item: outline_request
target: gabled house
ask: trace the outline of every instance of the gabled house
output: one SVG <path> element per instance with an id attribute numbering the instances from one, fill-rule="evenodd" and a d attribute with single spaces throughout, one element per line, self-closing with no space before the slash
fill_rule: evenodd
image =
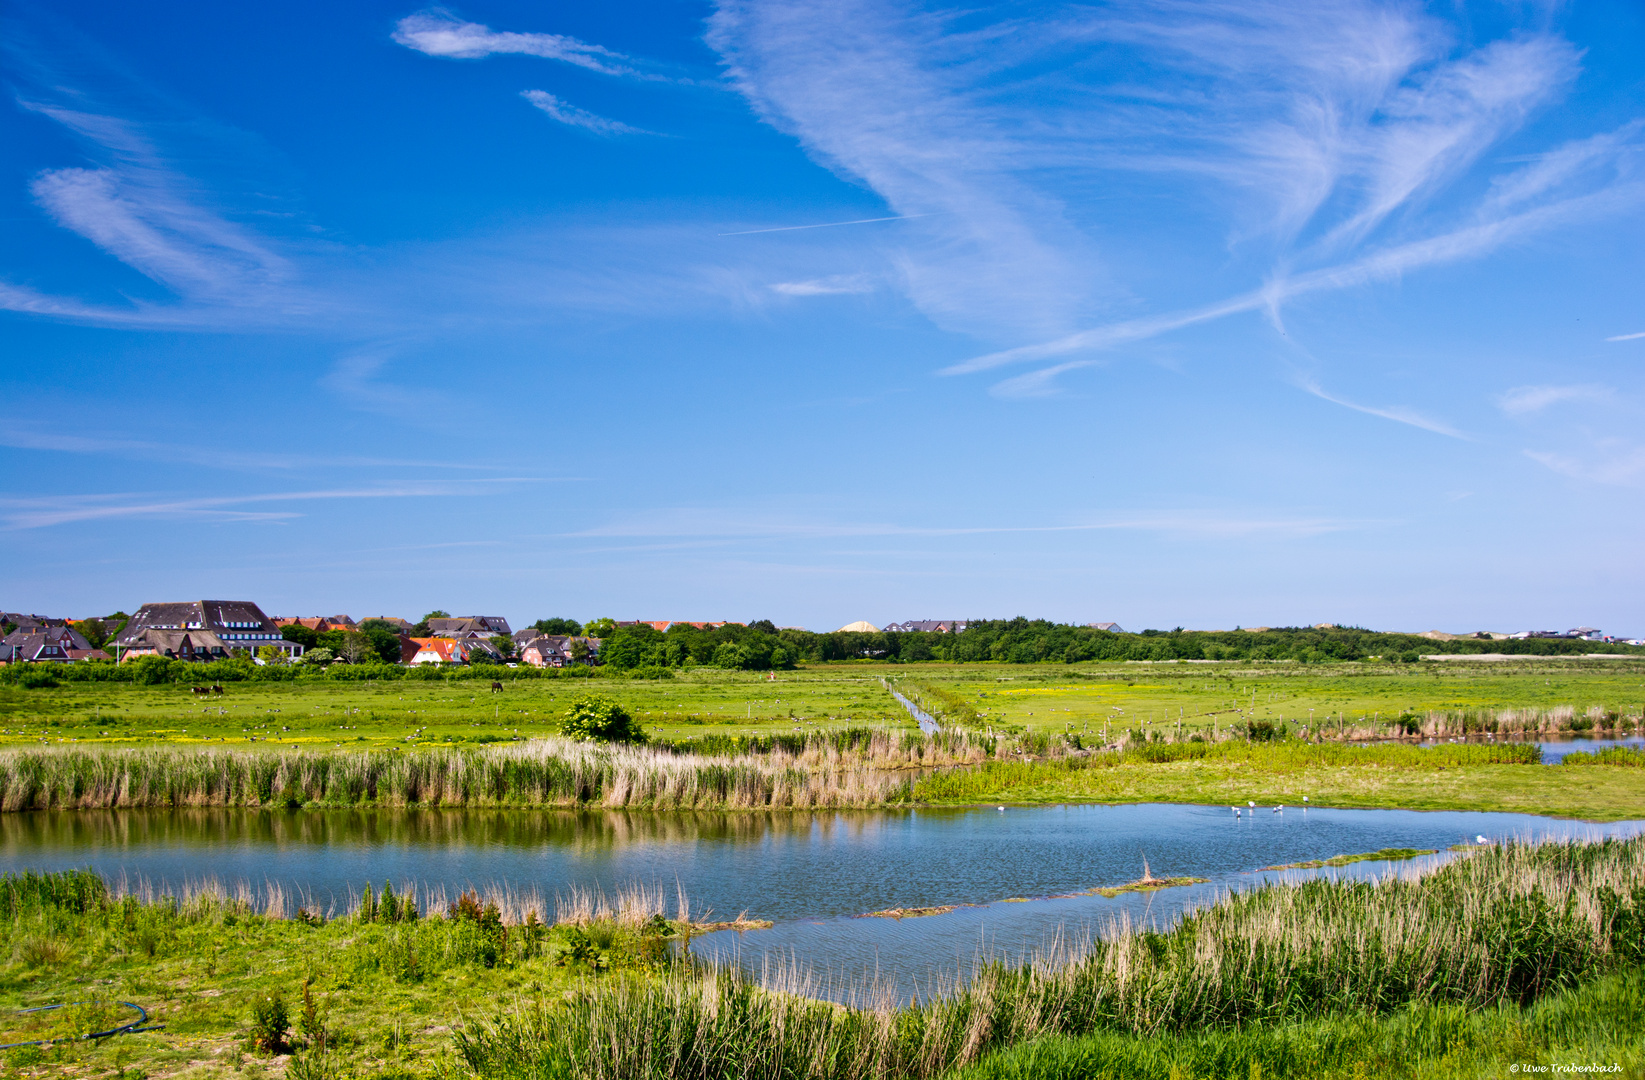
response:
<path id="1" fill-rule="evenodd" d="M 301 656 L 303 646 L 284 640 L 278 625 L 250 601 L 194 601 L 146 604 L 133 615 L 119 635 L 108 644 L 122 661 L 136 655 L 164 655 L 179 659 L 206 660 L 221 658 L 237 652 L 254 653 L 263 646 L 272 646 L 289 657 Z"/>
<path id="2" fill-rule="evenodd" d="M 962 632 L 968 624 L 964 621 L 952 620 L 919 620 L 891 624 L 883 628 L 885 632 L 920 632 L 955 633 Z"/>
<path id="3" fill-rule="evenodd" d="M 345 615 L 328 617 L 276 617 L 271 620 L 278 628 L 294 625 L 300 625 L 319 633 L 324 633 L 334 630 L 353 631 L 357 625 Z"/>
<path id="4" fill-rule="evenodd" d="M 438 617 L 427 621 L 431 636 L 448 637 L 468 636 L 475 638 L 487 638 L 497 635 L 510 636 L 512 632 L 506 619 L 499 616 Z"/>
<path id="5" fill-rule="evenodd" d="M 1117 634 L 1124 633 L 1123 629 L 1119 624 L 1112 622 L 1099 622 L 1086 625 L 1090 628 Z M 1249 628 L 1252 629 L 1267 629 L 1265 628 Z"/>
<path id="6" fill-rule="evenodd" d="M 37 662 L 72 662 L 90 659 L 109 659 L 108 654 L 93 648 L 83 636 L 67 626 L 38 626 L 29 630 L 17 629 L 0 640 L 0 663 Z"/>
<path id="7" fill-rule="evenodd" d="M 597 663 L 601 640 L 597 638 L 550 635 L 535 637 L 520 649 L 520 659 L 531 666 L 560 668 L 576 662 Z M 579 661 L 578 656 L 579 651 L 584 654 Z M 577 647 L 580 642 L 583 648 Z"/>
<path id="8" fill-rule="evenodd" d="M 473 643 L 444 637 L 409 638 L 412 647 L 410 659 L 406 662 L 411 666 L 422 666 L 432 664 L 460 664 L 469 662 Z"/>

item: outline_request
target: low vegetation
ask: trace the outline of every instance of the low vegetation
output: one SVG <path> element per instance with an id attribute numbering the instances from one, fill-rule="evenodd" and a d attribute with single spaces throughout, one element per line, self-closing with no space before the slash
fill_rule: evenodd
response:
<path id="1" fill-rule="evenodd" d="M 1509 846 L 1478 851 L 1429 874 L 1368 883 L 1326 882 L 1271 886 L 1231 897 L 1165 931 L 1115 929 L 1066 955 L 1044 956 L 1019 970 L 984 964 L 967 984 L 919 1004 L 901 1005 L 869 991 L 849 1007 L 814 1000 L 807 981 L 793 970 L 760 983 L 735 970 L 700 972 L 677 968 L 656 976 L 584 983 L 565 996 L 533 998 L 465 1026 L 455 1035 L 462 1073 L 481 1077 L 660 1078 L 937 1077 L 1000 1050 L 1050 1038 L 1097 1036 L 1139 1056 L 1144 1037 L 1172 1050 L 1218 1038 L 1249 1055 L 1273 1027 L 1333 1016 L 1345 1031 L 1422 1009 L 1444 1008 L 1455 1021 L 1482 1010 L 1521 1009 L 1609 974 L 1621 979 L 1591 993 L 1620 993 L 1626 1004 L 1607 1021 L 1637 1014 L 1638 971 L 1645 958 L 1645 840 L 1584 845 Z M 1085 1075 L 1103 1075 L 1100 1056 Z"/>

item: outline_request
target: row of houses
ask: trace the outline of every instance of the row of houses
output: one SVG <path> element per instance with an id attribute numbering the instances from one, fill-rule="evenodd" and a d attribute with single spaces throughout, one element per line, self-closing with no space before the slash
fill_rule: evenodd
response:
<path id="1" fill-rule="evenodd" d="M 363 622 L 381 623 L 396 632 L 401 644 L 400 662 L 411 665 L 523 662 L 537 667 L 562 667 L 575 663 L 598 663 L 599 638 L 544 634 L 534 629 L 514 632 L 502 616 L 443 617 L 427 620 L 428 636 L 413 636 L 414 624 L 398 617 L 380 616 L 359 623 L 347 616 L 271 618 L 254 602 L 209 600 L 144 604 L 102 648 L 96 648 L 64 619 L 0 612 L 0 625 L 13 627 L 0 642 L 0 663 L 111 660 L 124 663 L 148 655 L 193 662 L 207 662 L 245 654 L 266 663 L 270 652 L 288 661 L 302 658 L 305 646 L 284 636 L 287 627 L 300 626 L 319 634 L 335 631 L 357 632 Z M 499 648 L 496 638 L 511 638 L 513 649 Z"/>

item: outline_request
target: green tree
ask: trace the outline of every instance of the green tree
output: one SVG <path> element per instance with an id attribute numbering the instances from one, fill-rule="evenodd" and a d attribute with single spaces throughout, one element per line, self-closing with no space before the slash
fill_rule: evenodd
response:
<path id="1" fill-rule="evenodd" d="M 367 619 L 359 625 L 359 631 L 367 638 L 379 659 L 384 663 L 397 664 L 401 661 L 402 653 L 401 636 L 395 625 L 378 619 Z"/>
<path id="2" fill-rule="evenodd" d="M 300 645 L 306 650 L 315 648 L 318 644 L 318 633 L 313 629 L 300 624 L 292 623 L 281 628 L 281 635 L 284 640 Z"/>
<path id="3" fill-rule="evenodd" d="M 102 619 L 95 618 L 69 624 L 72 628 L 83 636 L 94 649 L 102 647 L 112 635 L 112 631 Z"/>
<path id="4" fill-rule="evenodd" d="M 560 726 L 561 733 L 568 737 L 584 741 L 599 741 L 623 743 L 642 743 L 648 740 L 642 728 L 622 706 L 612 700 L 596 695 L 586 695 L 573 700 Z"/>
<path id="5" fill-rule="evenodd" d="M 583 635 L 603 639 L 611 635 L 616 629 L 615 619 L 607 618 L 600 618 L 590 622 L 583 627 Z"/>
<path id="6" fill-rule="evenodd" d="M 566 618 L 545 618 L 532 624 L 532 628 L 545 635 L 568 636 L 576 636 L 583 632 L 582 626 L 577 620 Z"/>
<path id="7" fill-rule="evenodd" d="M 490 637 L 490 643 L 504 660 L 512 658 L 516 651 L 516 644 L 511 636 L 498 634 Z"/>

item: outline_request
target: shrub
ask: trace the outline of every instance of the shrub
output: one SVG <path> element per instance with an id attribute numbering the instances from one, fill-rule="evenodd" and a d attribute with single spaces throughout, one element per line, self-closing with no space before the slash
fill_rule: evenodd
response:
<path id="1" fill-rule="evenodd" d="M 251 1043 L 256 1050 L 271 1054 L 278 1054 L 288 1049 L 286 1038 L 290 1026 L 288 1009 L 280 993 L 276 991 L 271 993 L 261 993 L 254 996 L 251 1006 Z"/>
<path id="2" fill-rule="evenodd" d="M 615 702 L 597 695 L 585 695 L 574 700 L 561 724 L 561 732 L 566 736 L 584 741 L 599 741 L 625 743 L 644 743 L 647 738 L 642 728 L 622 706 Z"/>

